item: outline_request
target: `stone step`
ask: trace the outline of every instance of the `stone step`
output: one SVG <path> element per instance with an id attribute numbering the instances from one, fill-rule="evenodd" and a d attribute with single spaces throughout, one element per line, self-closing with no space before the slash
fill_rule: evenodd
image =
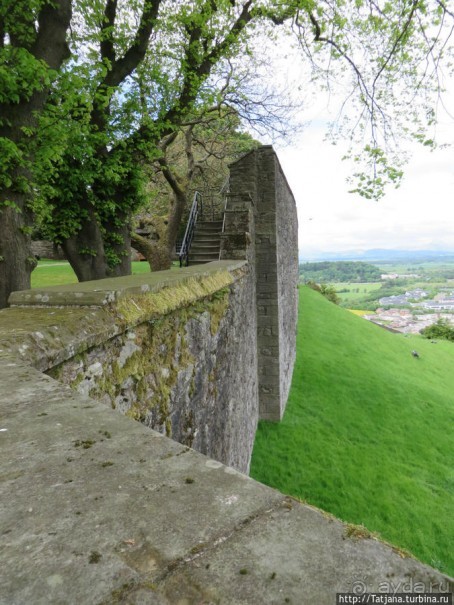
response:
<path id="1" fill-rule="evenodd" d="M 220 238 L 219 236 L 215 237 L 206 237 L 194 236 L 193 240 L 192 241 L 192 246 L 197 245 L 209 247 L 212 247 L 217 246 L 219 249 L 220 242 Z"/>
<path id="2" fill-rule="evenodd" d="M 198 220 L 192 242 L 189 257 L 189 264 L 192 265 L 202 264 L 219 260 L 220 240 L 220 235 L 222 231 L 223 220 L 209 221 L 204 221 Z"/>
<path id="3" fill-rule="evenodd" d="M 189 258 L 189 262 L 192 264 L 196 264 L 208 262 L 218 261 L 219 259 L 219 254 L 215 255 L 201 255 L 198 254 L 194 255 L 190 255 Z"/>
<path id="4" fill-rule="evenodd" d="M 210 234 L 200 233 L 196 233 L 195 235 L 194 233 L 193 241 L 210 242 L 219 242 L 220 240 L 220 234 L 218 233 Z"/>
<path id="5" fill-rule="evenodd" d="M 197 259 L 191 259 L 190 257 L 188 265 L 191 266 L 202 264 L 204 264 L 215 261 L 218 261 L 219 259 L 217 256 L 216 258 L 204 259 L 203 260 Z"/>
<path id="6" fill-rule="evenodd" d="M 204 221 L 198 220 L 197 223 L 197 229 L 200 225 L 200 227 L 211 227 L 213 228 L 217 227 L 222 230 L 222 223 L 223 223 L 222 219 L 218 221 Z"/>
<path id="7" fill-rule="evenodd" d="M 220 240 L 220 235 L 218 234 L 214 234 L 210 235 L 206 234 L 195 234 L 192 241 L 194 242 L 196 241 L 201 243 L 214 244 L 219 244 Z"/>
<path id="8" fill-rule="evenodd" d="M 207 229 L 197 229 L 194 233 L 194 237 L 211 237 L 218 238 L 218 240 L 221 236 L 221 232 L 219 231 L 210 231 Z"/>
<path id="9" fill-rule="evenodd" d="M 218 224 L 210 223 L 212 224 L 204 223 L 206 224 L 197 223 L 196 230 L 197 233 L 221 233 L 222 229 L 222 223 Z"/>
<path id="10" fill-rule="evenodd" d="M 205 249 L 199 249 L 191 247 L 190 251 L 189 251 L 191 256 L 196 255 L 201 256 L 199 255 L 210 256 L 219 256 L 219 247 L 215 248 Z"/>
<path id="11" fill-rule="evenodd" d="M 201 245 L 198 243 L 194 244 L 194 242 L 192 246 L 191 245 L 190 253 L 203 253 L 218 254 L 220 249 L 219 244 L 215 245 Z"/>

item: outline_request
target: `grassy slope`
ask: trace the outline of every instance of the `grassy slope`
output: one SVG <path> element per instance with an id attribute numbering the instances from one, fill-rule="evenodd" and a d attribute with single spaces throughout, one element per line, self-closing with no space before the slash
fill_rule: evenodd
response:
<path id="1" fill-rule="evenodd" d="M 285 417 L 280 424 L 260 422 L 254 449 L 251 475 L 257 479 L 318 506 L 351 523 L 362 524 L 392 543 L 409 550 L 420 559 L 451 574 L 454 570 L 452 542 L 454 526 L 453 501 L 454 482 L 452 429 L 454 413 L 454 344 L 445 342 L 434 344 L 421 338 L 392 334 L 330 303 L 319 294 L 307 288 L 300 288 L 300 317 L 297 346 L 298 352 L 292 387 Z M 418 360 L 410 354 L 414 348 L 421 354 Z"/>

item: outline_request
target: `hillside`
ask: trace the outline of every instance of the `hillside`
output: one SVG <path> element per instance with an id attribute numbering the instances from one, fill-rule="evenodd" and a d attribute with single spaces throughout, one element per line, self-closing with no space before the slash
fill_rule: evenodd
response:
<path id="1" fill-rule="evenodd" d="M 254 478 L 324 509 L 350 523 L 363 524 L 386 540 L 409 551 L 422 560 L 450 574 L 454 573 L 452 542 L 454 528 L 453 499 L 454 485 L 452 428 L 454 417 L 454 344 L 447 342 L 432 343 L 418 336 L 408 337 L 390 333 L 336 306 L 308 288 L 302 287 L 300 291 L 300 318 L 297 344 L 298 350 L 291 392 L 285 416 L 280 424 L 261 422 L 256 437 L 251 472 Z M 420 358 L 414 358 L 410 352 L 416 348 Z"/>

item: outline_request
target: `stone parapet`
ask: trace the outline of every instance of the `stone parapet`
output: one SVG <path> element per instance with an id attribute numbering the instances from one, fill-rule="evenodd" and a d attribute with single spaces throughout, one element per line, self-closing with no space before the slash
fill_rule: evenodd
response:
<path id="1" fill-rule="evenodd" d="M 14 293 L 10 298 L 14 306 L 0 313 L 0 357 L 20 359 L 71 387 L 81 394 L 95 398 L 119 412 L 244 472 L 248 472 L 258 416 L 256 327 L 253 321 L 255 278 L 247 262 L 229 260 L 175 270 Z"/>
<path id="2" fill-rule="evenodd" d="M 99 402 L 80 394 L 18 360 L 4 357 L 0 369 L 0 512 L 2 535 L 0 562 L 0 605 L 174 605 L 181 604 L 264 605 L 292 603 L 300 605 L 334 605 L 337 592 L 431 592 L 452 591 L 452 580 L 370 536 L 362 529 L 353 528 L 318 510 L 287 497 L 214 460 L 207 457 L 113 411 Z"/>

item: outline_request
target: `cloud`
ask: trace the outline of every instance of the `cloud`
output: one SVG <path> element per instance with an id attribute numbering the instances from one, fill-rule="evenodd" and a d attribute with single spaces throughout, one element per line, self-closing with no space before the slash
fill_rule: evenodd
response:
<path id="1" fill-rule="evenodd" d="M 425 249 L 429 248 L 454 250 L 454 205 L 452 201 L 454 186 L 454 156 L 452 148 L 439 149 L 433 152 L 416 144 L 411 147 L 412 156 L 405 170 L 405 177 L 400 189 L 388 191 L 384 198 L 378 202 L 367 200 L 348 192 L 350 187 L 346 181 L 350 168 L 347 162 L 341 161 L 345 150 L 341 145 L 334 146 L 323 140 L 327 126 L 323 120 L 319 120 L 306 129 L 294 144 L 278 150 L 278 155 L 297 202 L 299 218 L 299 245 L 301 250 L 326 251 L 361 250 L 374 248 Z M 454 143 L 454 124 L 450 127 Z M 446 140 L 448 128 L 443 132 Z"/>

